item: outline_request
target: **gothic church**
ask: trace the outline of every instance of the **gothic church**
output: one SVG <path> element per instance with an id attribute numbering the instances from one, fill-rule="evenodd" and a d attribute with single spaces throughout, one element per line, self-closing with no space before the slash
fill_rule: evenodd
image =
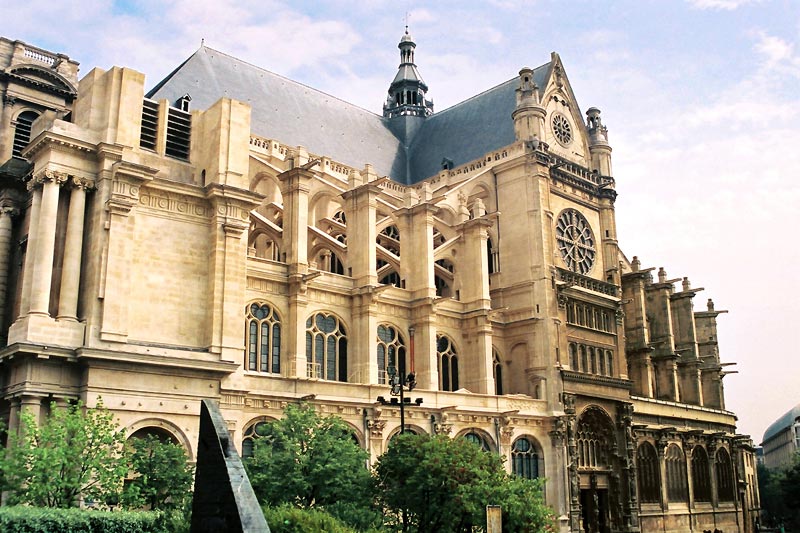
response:
<path id="1" fill-rule="evenodd" d="M 720 313 L 710 299 L 695 311 L 694 298 L 702 290 L 623 254 L 614 224 L 617 196 L 608 131 L 597 108 L 581 112 L 559 55 L 446 110 L 435 111 L 415 60 L 415 40 L 406 32 L 399 43 L 400 64 L 379 115 L 204 46 L 147 93 L 143 74 L 126 68 L 93 69 L 78 82 L 76 61 L 22 42 L 0 39 L 0 164 L 0 414 L 15 431 L 21 410 L 42 417 L 52 405 L 80 399 L 93 406 L 100 397 L 130 434 L 157 433 L 180 443 L 195 457 L 200 398 L 217 398 L 239 452 L 249 454 L 261 423 L 279 417 L 287 403 L 303 400 L 350 423 L 354 437 L 375 461 L 400 428 L 400 405 L 385 400 L 412 375 L 415 386 L 404 409 L 406 430 L 465 438 L 506 459 L 507 469 L 520 476 L 546 478 L 546 499 L 558 515 L 560 532 L 752 532 L 759 506 L 752 441 L 736 432 L 736 417 L 725 406 L 716 322 Z"/>

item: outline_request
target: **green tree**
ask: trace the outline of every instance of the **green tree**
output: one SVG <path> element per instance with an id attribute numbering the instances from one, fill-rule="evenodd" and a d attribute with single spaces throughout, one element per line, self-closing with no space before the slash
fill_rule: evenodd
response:
<path id="1" fill-rule="evenodd" d="M 290 404 L 286 409 L 282 419 L 259 427 L 252 457 L 244 462 L 253 488 L 262 504 L 272 506 L 288 503 L 302 508 L 320 508 L 343 521 L 360 529 L 366 529 L 380 517 L 374 509 L 371 476 L 366 467 L 368 454 L 353 441 L 351 429 L 342 419 L 333 416 L 321 417 L 311 406 Z"/>
<path id="2" fill-rule="evenodd" d="M 502 461 L 497 455 L 486 452 L 468 440 L 436 436 L 405 434 L 393 438 L 388 450 L 379 460 L 376 470 L 376 480 L 379 496 L 386 510 L 390 524 L 398 529 L 403 521 L 407 524 L 402 528 L 421 533 L 453 533 L 472 532 L 473 528 L 485 525 L 485 505 L 502 506 L 504 531 L 519 533 L 544 531 L 553 524 L 552 513 L 542 500 L 541 486 L 538 482 L 509 476 L 503 468 Z"/>
<path id="3" fill-rule="evenodd" d="M 39 426 L 31 413 L 23 413 L 20 418 L 21 430 L 18 435 L 9 435 L 9 447 L 0 460 L 0 468 L 4 473 L 4 488 L 10 492 L 10 503 L 24 503 L 37 506 L 65 508 L 78 505 L 80 498 L 105 503 L 119 494 L 126 467 L 123 457 L 124 430 L 120 430 L 111 413 L 98 401 L 97 408 L 86 408 L 80 403 L 61 408 L 54 403 L 50 404 L 50 412 Z"/>
<path id="4" fill-rule="evenodd" d="M 172 510 L 185 508 L 191 498 L 191 487 L 193 479 L 193 468 L 189 463 L 185 450 L 182 446 L 161 439 L 154 435 L 147 435 L 141 438 L 133 438 L 128 441 L 128 459 L 129 471 L 134 472 L 134 477 L 126 482 L 123 497 L 124 505 L 131 508 L 147 507 L 152 510 Z"/>

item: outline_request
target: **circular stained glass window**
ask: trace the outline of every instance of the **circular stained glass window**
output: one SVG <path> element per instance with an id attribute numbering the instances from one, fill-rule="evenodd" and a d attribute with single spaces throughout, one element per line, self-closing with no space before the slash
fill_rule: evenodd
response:
<path id="1" fill-rule="evenodd" d="M 572 133 L 570 124 L 567 118 L 563 114 L 557 113 L 552 116 L 552 129 L 557 141 L 564 145 L 568 145 L 572 139 Z"/>
<path id="2" fill-rule="evenodd" d="M 594 263 L 596 255 L 595 241 L 593 233 L 587 220 L 580 212 L 574 209 L 565 209 L 558 217 L 556 225 L 556 238 L 559 250 L 567 266 L 571 271 L 585 275 L 590 271 Z"/>

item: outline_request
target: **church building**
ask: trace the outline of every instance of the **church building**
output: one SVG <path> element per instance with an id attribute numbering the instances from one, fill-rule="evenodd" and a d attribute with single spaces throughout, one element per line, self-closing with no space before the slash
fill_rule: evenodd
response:
<path id="1" fill-rule="evenodd" d="M 380 115 L 204 46 L 147 92 L 144 74 L 125 68 L 93 69 L 78 81 L 76 61 L 16 40 L 0 39 L 0 377 L 0 416 L 16 431 L 21 411 L 44 417 L 51 407 L 80 399 L 92 407 L 101 399 L 130 435 L 156 433 L 181 444 L 196 458 L 200 399 L 217 399 L 236 447 L 246 457 L 262 423 L 279 418 L 288 403 L 305 401 L 350 423 L 353 437 L 375 462 L 401 428 L 401 405 L 392 394 L 403 388 L 405 430 L 473 440 L 487 452 L 504 456 L 509 473 L 546 478 L 545 495 L 563 533 L 754 531 L 759 505 L 752 440 L 736 432 L 736 416 L 726 408 L 723 384 L 727 364 L 719 351 L 716 309 L 711 298 L 694 308 L 700 288 L 623 253 L 615 222 L 618 189 L 624 193 L 625 176 L 614 177 L 608 130 L 597 107 L 581 111 L 559 54 L 445 110 L 435 110 L 417 64 L 415 41 L 407 31 L 399 42 L 400 62 Z"/>

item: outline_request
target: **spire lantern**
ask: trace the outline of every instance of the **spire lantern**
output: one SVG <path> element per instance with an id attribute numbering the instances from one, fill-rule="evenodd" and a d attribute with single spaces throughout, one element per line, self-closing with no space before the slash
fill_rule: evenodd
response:
<path id="1" fill-rule="evenodd" d="M 433 102 L 425 98 L 428 88 L 418 71 L 414 57 L 416 45 L 406 26 L 405 32 L 398 45 L 400 52 L 400 64 L 396 75 L 389 88 L 388 95 L 384 108 L 384 117 L 390 118 L 398 116 L 427 116 L 433 114 Z"/>

